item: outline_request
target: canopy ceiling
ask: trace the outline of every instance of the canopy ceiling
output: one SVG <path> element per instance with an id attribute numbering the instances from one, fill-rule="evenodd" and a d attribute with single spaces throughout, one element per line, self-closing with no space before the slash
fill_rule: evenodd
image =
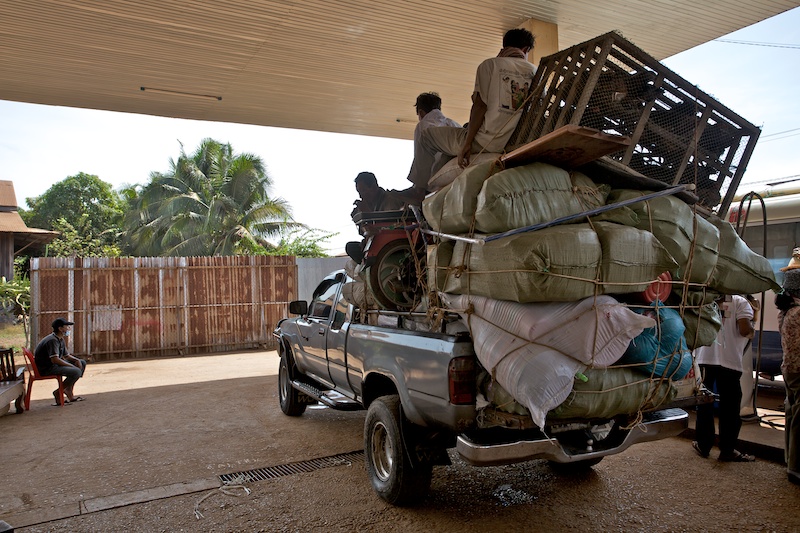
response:
<path id="1" fill-rule="evenodd" d="M 659 60 L 800 5 L 800 1 L 697 0 L 510 0 L 490 2 L 483 0 L 217 0 L 213 1 L 155 0 L 133 2 L 124 0 L 0 1 L 0 99 L 164 116 L 410 139 L 416 119 L 412 105 L 418 92 L 433 90 L 442 94 L 445 114 L 463 123 L 468 117 L 475 67 L 483 59 L 497 54 L 503 32 L 532 18 L 557 25 L 559 49 L 615 29 Z M 141 87 L 175 92 L 142 91 Z"/>

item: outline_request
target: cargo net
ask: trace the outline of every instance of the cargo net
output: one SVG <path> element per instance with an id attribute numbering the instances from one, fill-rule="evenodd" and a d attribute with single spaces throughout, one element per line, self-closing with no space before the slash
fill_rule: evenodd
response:
<path id="1" fill-rule="evenodd" d="M 730 184 L 739 182 L 760 133 L 759 129 L 695 87 L 616 33 L 612 32 L 542 59 L 533 84 L 533 94 L 543 96 L 531 99 L 507 148 L 514 149 L 566 125 L 578 125 L 629 137 L 633 140 L 629 147 L 609 156 L 643 175 L 671 185 L 682 183 L 694 184 L 702 205 L 712 209 L 721 204 L 726 210 L 735 191 L 728 191 Z"/>
<path id="2" fill-rule="evenodd" d="M 652 192 L 603 184 L 600 170 L 593 176 L 540 162 L 505 169 L 491 161 L 466 168 L 451 184 L 424 199 L 424 225 L 406 231 L 401 240 L 391 242 L 359 273 L 362 295 L 350 301 L 362 307 L 367 322 L 422 331 L 469 332 L 482 367 L 486 370 L 479 389 L 490 408 L 511 414 L 523 411 L 541 428 L 549 421 L 621 417 L 625 424 L 635 424 L 645 412 L 679 399 L 696 396 L 700 380 L 691 350 L 714 343 L 722 321 L 716 301 L 720 295 L 755 293 L 776 287 L 769 262 L 749 249 L 730 224 L 713 216 L 705 219 L 692 204 L 670 194 L 639 201 Z M 409 297 L 386 307 L 386 297 L 373 294 L 383 286 Z M 569 223 L 549 225 L 552 221 L 575 215 Z M 609 210 L 593 215 L 587 214 L 610 206 Z M 401 225 L 409 229 L 414 225 L 406 219 Z M 371 304 L 362 296 L 373 292 Z"/>

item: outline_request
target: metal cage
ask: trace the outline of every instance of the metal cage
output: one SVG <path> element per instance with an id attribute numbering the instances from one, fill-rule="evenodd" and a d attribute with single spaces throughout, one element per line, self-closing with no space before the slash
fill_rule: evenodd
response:
<path id="1" fill-rule="evenodd" d="M 606 133 L 628 136 L 633 140 L 629 147 L 609 156 L 641 174 L 668 184 L 693 183 L 701 203 L 711 209 L 720 204 L 719 212 L 725 212 L 730 204 L 760 134 L 759 129 L 669 69 L 615 32 L 610 32 L 542 59 L 532 86 L 533 95 L 542 95 L 531 99 L 507 148 L 508 152 L 568 124 L 594 128 Z"/>

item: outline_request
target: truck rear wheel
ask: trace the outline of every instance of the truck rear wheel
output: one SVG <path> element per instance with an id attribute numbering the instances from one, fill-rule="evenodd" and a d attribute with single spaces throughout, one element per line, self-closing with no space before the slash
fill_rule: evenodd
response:
<path id="1" fill-rule="evenodd" d="M 368 410 L 365 422 L 364 437 L 366 468 L 373 487 L 380 497 L 390 504 L 401 506 L 413 503 L 425 496 L 429 490 L 432 476 L 432 466 L 427 463 L 412 464 L 408 452 L 404 446 L 401 430 L 402 424 L 399 395 L 392 395 L 378 398 L 372 402 Z"/>
<path id="2" fill-rule="evenodd" d="M 291 385 L 291 376 L 289 372 L 288 354 L 284 351 L 280 358 L 279 367 L 278 383 L 279 389 L 279 401 L 282 412 L 288 416 L 296 417 L 302 415 L 306 409 L 307 404 L 300 401 L 299 396 L 300 393 Z"/>

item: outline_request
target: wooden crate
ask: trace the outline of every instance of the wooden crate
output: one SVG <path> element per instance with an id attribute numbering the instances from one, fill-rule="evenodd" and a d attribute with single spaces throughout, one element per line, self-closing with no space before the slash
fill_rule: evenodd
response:
<path id="1" fill-rule="evenodd" d="M 615 32 L 610 32 L 542 59 L 532 86 L 532 94 L 543 96 L 531 99 L 507 147 L 510 151 L 566 125 L 589 127 L 607 133 L 627 136 L 632 139 L 631 145 L 608 156 L 637 171 L 667 184 L 695 183 L 701 203 L 710 209 L 720 205 L 718 212 L 725 212 L 735 193 L 760 133 L 759 129 L 669 69 Z"/>

